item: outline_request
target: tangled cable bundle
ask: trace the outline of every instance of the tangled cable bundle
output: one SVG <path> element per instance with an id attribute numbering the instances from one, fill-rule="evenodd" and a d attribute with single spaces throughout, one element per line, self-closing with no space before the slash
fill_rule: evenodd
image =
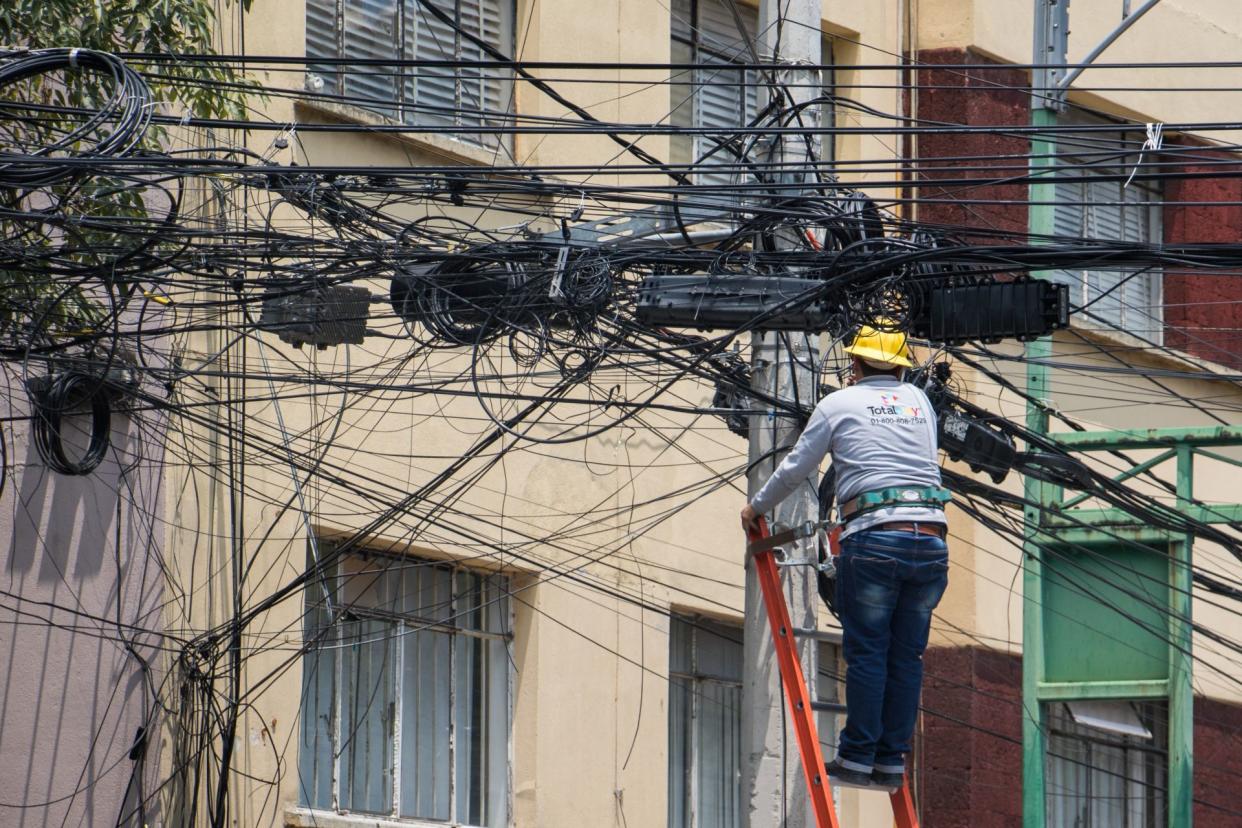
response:
<path id="1" fill-rule="evenodd" d="M 0 186 L 29 188 L 45 186 L 85 172 L 84 165 L 70 162 L 127 155 L 141 141 L 151 120 L 153 104 L 150 89 L 143 77 L 114 55 L 89 49 L 57 48 L 31 51 L 12 58 L 0 65 L 0 111 L 6 111 L 7 148 L 0 150 Z M 82 78 L 81 83 L 92 90 L 100 90 L 104 100 L 94 112 L 82 111 L 82 121 L 50 143 L 28 146 L 32 139 L 43 137 L 39 131 L 30 129 L 31 119 L 15 117 L 14 113 L 41 109 L 39 104 L 15 102 L 5 93 L 23 80 L 64 70 L 83 71 L 103 77 Z M 19 133 L 23 127 L 31 131 Z"/>
<path id="2" fill-rule="evenodd" d="M 74 371 L 65 371 L 51 376 L 42 392 L 30 394 L 35 415 L 31 418 L 33 439 L 39 455 L 48 466 L 58 473 L 75 476 L 86 475 L 95 470 L 104 460 L 110 443 L 111 413 L 108 389 L 101 378 Z M 65 450 L 62 431 L 64 416 L 87 404 L 91 413 L 91 429 L 88 447 L 80 459 L 72 460 Z"/>
<path id="3" fill-rule="evenodd" d="M 325 634 L 292 648 L 266 624 L 271 611 L 328 609 L 333 623 L 352 624 L 355 599 L 344 593 L 346 560 L 365 555 L 369 572 L 392 565 L 373 543 L 384 536 L 558 579 L 563 587 L 671 619 L 670 596 L 725 611 L 721 590 L 696 595 L 703 569 L 681 567 L 660 528 L 742 482 L 756 462 L 735 436 L 808 418 L 808 400 L 831 390 L 839 343 L 862 323 L 905 332 L 933 313 L 933 290 L 1005 286 L 1038 271 L 1085 269 L 1118 275 L 1113 286 L 1077 297 L 1075 312 L 1130 295 L 1125 283 L 1154 268 L 1188 269 L 1230 278 L 1242 269 L 1242 246 L 1031 235 L 1024 222 L 990 222 L 999 187 L 1028 184 L 1030 158 L 945 142 L 949 158 L 913 158 L 907 137 L 984 134 L 1029 146 L 1029 128 L 1010 124 L 946 124 L 862 106 L 845 86 L 801 104 L 762 68 L 642 65 L 630 81 L 618 67 L 618 87 L 661 84 L 698 96 L 729 73 L 770 92 L 734 126 L 688 127 L 665 162 L 638 145 L 684 128 L 667 122 L 605 123 L 552 90 L 558 63 L 545 63 L 537 80 L 517 59 L 427 61 L 129 53 L 152 87 L 115 57 L 87 50 L 0 52 L 0 190 L 9 208 L 0 219 L 0 358 L 47 374 L 32 386 L 29 426 L 39 457 L 59 475 L 120 471 L 117 492 L 174 544 L 203 539 L 256 550 L 289 575 L 258 580 L 238 553 L 233 611 L 211 620 L 115 632 L 160 641 L 174 667 L 152 710 L 177 708 L 186 779 L 227 780 L 215 792 L 192 780 L 183 789 L 210 802 L 206 825 L 233 820 L 230 762 L 249 692 L 221 694 L 257 654 L 285 668 L 342 649 Z M 998 386 L 1016 401 L 1025 394 L 997 361 L 1024 361 L 1013 349 L 988 351 L 985 338 L 914 334 L 942 348 L 912 380 L 925 387 L 938 417 L 965 429 L 945 453 L 985 476 L 944 471 L 963 511 L 1014 550 L 1014 560 L 1067 561 L 1067 546 L 1023 534 L 1023 511 L 1045 508 L 998 481 L 1015 472 L 1078 491 L 1151 527 L 1208 540 L 1222 562 L 1242 558 L 1236 531 L 1169 507 L 1177 493 L 1080 463 L 1061 444 L 985 408 L 980 389 Z M 325 69 L 346 81 L 331 94 L 255 79 L 255 91 L 280 99 L 393 112 L 359 81 L 417 85 L 422 78 L 510 71 L 522 95 L 551 94 L 573 117 L 455 96 L 429 120 L 416 95 L 396 118 L 308 117 L 276 123 L 257 105 L 234 114 L 188 106 L 186 141 L 137 152 L 148 126 L 180 123 L 152 106 L 186 88 L 224 99 L 238 90 L 202 73 L 220 60 L 255 78 Z M 1124 400 L 1242 411 L 1236 397 L 1191 395 L 1192 380 L 1164 387 L 1149 364 L 1103 364 L 1108 354 L 1084 336 L 1079 346 L 1096 361 L 1049 356 L 1086 412 Z M 1038 130 L 1087 161 L 1058 166 L 1039 183 L 1109 181 L 1090 160 L 1136 159 L 1136 185 L 1168 175 L 1209 181 L 1237 167 L 1196 145 L 1137 155 L 1067 121 Z M 609 136 L 624 147 L 616 158 L 580 164 L 578 151 L 458 156 L 367 152 L 387 136 L 504 139 L 546 135 Z M 170 567 L 162 546 L 119 519 L 134 540 L 114 547 L 162 569 L 171 619 L 181 598 L 201 589 L 201 569 Z M 746 334 L 763 329 L 780 345 L 773 368 L 798 380 L 790 396 L 753 382 Z M 842 114 L 826 130 L 861 137 L 844 158 L 816 155 L 820 140 L 802 114 L 822 105 Z M 1242 582 L 1216 565 L 1192 564 L 1196 585 L 1221 603 L 1242 600 Z M 167 473 L 180 484 L 169 507 L 142 502 L 144 478 Z M 644 299 L 659 294 L 698 315 L 691 320 L 644 317 Z M 793 165 L 777 151 L 779 135 L 796 135 L 809 160 Z M 933 319 L 955 320 L 984 302 L 944 302 Z M 436 2 L 414 3 L 471 43 Z M 229 521 L 196 498 L 228 492 Z M 821 518 L 836 499 L 831 469 L 820 487 Z M 109 444 L 113 409 L 125 416 L 127 440 Z M 1117 577 L 1130 608 L 1152 598 Z M 951 386 L 946 355 L 972 368 Z M 1164 321 L 1161 330 L 1192 337 L 1206 332 Z M 709 305 L 734 321 L 698 324 Z M 1049 410 L 1048 417 L 1077 430 L 1071 411 Z M 806 326 L 775 326 L 805 309 Z M 981 213 L 959 220 L 937 204 Z M 508 494 L 521 472 L 521 510 Z M 910 66 L 922 89 L 941 85 Z M 285 533 L 295 512 L 306 530 Z"/>
<path id="4" fill-rule="evenodd" d="M 613 276 L 607 258 L 591 250 L 560 254 L 556 248 L 535 245 L 497 244 L 478 247 L 431 266 L 408 270 L 393 278 L 390 295 L 394 310 L 406 321 L 420 323 L 434 336 L 454 345 L 473 345 L 530 327 L 532 320 L 547 328 L 570 329 L 584 336 L 593 328 L 595 317 L 612 298 Z"/>

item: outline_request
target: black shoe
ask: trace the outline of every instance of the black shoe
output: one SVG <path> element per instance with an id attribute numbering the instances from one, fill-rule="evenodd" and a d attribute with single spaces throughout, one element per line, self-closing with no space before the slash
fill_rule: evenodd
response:
<path id="1" fill-rule="evenodd" d="M 904 783 L 904 774 L 883 772 L 878 770 L 871 771 L 871 779 L 874 787 L 886 789 L 890 793 L 894 793 L 898 791 Z"/>
<path id="2" fill-rule="evenodd" d="M 864 788 L 873 788 L 873 773 L 850 769 L 842 766 L 839 759 L 835 759 L 825 764 L 825 769 L 832 783 L 843 787 Z"/>

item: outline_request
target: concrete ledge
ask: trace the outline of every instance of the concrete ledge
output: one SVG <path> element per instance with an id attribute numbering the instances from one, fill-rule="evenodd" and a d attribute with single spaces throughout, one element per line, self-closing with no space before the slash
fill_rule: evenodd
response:
<path id="1" fill-rule="evenodd" d="M 283 815 L 283 825 L 287 828 L 457 828 L 463 824 L 455 822 L 429 821 L 415 818 L 405 819 L 384 818 L 366 814 L 340 814 L 323 810 L 300 807 L 287 807 Z"/>
<path id="2" fill-rule="evenodd" d="M 384 132 L 370 133 L 371 137 L 385 138 L 403 143 L 452 162 L 489 166 L 498 162 L 504 163 L 510 157 L 504 148 L 494 149 L 466 142 L 442 133 L 420 134 L 417 126 L 402 123 L 357 106 L 299 97 L 295 101 L 295 110 L 302 114 L 311 114 L 340 122 L 364 125 L 408 127 L 413 134 L 398 132 Z"/>

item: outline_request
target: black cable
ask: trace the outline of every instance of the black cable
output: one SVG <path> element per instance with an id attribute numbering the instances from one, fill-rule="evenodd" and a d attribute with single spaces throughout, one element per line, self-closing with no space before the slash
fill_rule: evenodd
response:
<path id="1" fill-rule="evenodd" d="M 89 49 L 60 48 L 24 51 L 0 64 L 0 92 L 25 80 L 52 72 L 90 70 L 108 79 L 112 88 L 103 103 L 93 115 L 52 143 L 28 148 L 24 156 L 14 160 L 5 160 L 20 155 L 7 147 L 0 154 L 0 186 L 21 187 L 42 187 L 61 181 L 74 173 L 72 168 L 46 159 L 63 152 L 93 159 L 123 155 L 131 151 L 143 137 L 153 112 L 150 89 L 139 74 L 114 55 Z M 107 124 L 115 125 L 84 148 L 77 149 L 79 142 L 87 141 Z M 0 101 L 0 109 L 12 111 L 20 106 L 10 101 Z"/>
<path id="2" fill-rule="evenodd" d="M 80 476 L 89 474 L 103 462 L 110 444 L 111 410 L 109 399 L 100 378 L 72 371 L 65 371 L 52 376 L 45 390 L 31 395 L 32 415 L 32 437 L 39 455 L 48 466 L 60 474 Z M 85 453 L 77 460 L 71 460 L 65 451 L 62 430 L 65 415 L 83 404 L 89 405 L 91 412 L 91 427 L 89 443 Z"/>

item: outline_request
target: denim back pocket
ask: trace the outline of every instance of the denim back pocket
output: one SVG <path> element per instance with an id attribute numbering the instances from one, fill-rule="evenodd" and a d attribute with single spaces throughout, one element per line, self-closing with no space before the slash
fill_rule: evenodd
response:
<path id="1" fill-rule="evenodd" d="M 855 604 L 869 607 L 890 609 L 895 608 L 900 589 L 897 577 L 899 563 L 896 559 L 880 554 L 869 554 L 870 551 L 856 551 L 844 548 L 838 563 L 838 605 Z"/>

